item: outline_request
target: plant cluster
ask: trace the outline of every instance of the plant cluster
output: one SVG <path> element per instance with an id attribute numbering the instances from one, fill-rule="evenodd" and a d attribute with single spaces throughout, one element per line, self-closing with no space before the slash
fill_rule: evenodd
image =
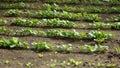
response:
<path id="1" fill-rule="evenodd" d="M 70 58 L 69 61 L 73 66 L 78 66 L 82 64 L 82 61 L 78 61 L 74 59 Z"/>
<path id="2" fill-rule="evenodd" d="M 106 40 L 111 39 L 114 35 L 111 34 L 103 31 L 92 31 L 88 33 L 89 36 L 94 39 L 95 42 L 100 43 L 104 42 Z"/>
<path id="3" fill-rule="evenodd" d="M 68 53 L 72 52 L 74 48 L 72 48 L 74 47 L 70 44 L 66 45 L 57 45 L 55 48 L 57 52 L 61 52 Z"/>
<path id="4" fill-rule="evenodd" d="M 120 55 L 120 47 L 119 47 L 117 48 L 116 49 L 116 53 Z"/>
<path id="5" fill-rule="evenodd" d="M 6 3 L 5 4 L 1 4 L 1 8 L 8 9 L 17 9 L 30 8 L 34 8 L 34 6 L 23 2 L 17 2 L 19 3 L 14 3 L 10 4 Z"/>
<path id="6" fill-rule="evenodd" d="M 0 19 L 0 25 L 6 25 L 7 23 L 7 21 L 3 19 Z"/>
<path id="7" fill-rule="evenodd" d="M 45 42 L 35 42 L 31 44 L 38 50 L 41 51 L 49 51 L 53 50 L 53 45 Z"/>
<path id="8" fill-rule="evenodd" d="M 20 48 L 18 47 L 22 48 L 20 47 L 24 48 L 28 48 L 27 43 L 22 41 L 17 38 L 12 38 L 8 39 L 4 38 L 0 38 L 0 46 L 4 48 Z"/>
<path id="9" fill-rule="evenodd" d="M 70 28 L 75 27 L 75 24 L 74 23 L 67 20 L 60 20 L 59 18 L 56 18 L 52 19 L 43 19 L 43 21 L 45 24 L 45 26 L 52 27 L 63 27 L 64 28 L 65 27 Z"/>
<path id="10" fill-rule="evenodd" d="M 8 35 L 13 31 L 11 29 L 4 27 L 0 27 L 0 34 Z"/>
<path id="11" fill-rule="evenodd" d="M 89 45 L 84 45 L 86 46 L 79 46 L 79 51 L 82 53 L 91 53 L 98 52 L 102 53 L 107 51 L 108 50 L 108 46 L 97 45 L 93 46 Z"/>
<path id="12" fill-rule="evenodd" d="M 29 35 L 36 36 L 38 33 L 39 32 L 30 28 L 24 28 L 26 29 L 16 30 L 14 34 L 17 35 L 18 35 L 21 36 L 19 35 L 26 36 L 31 36 Z"/>
<path id="13" fill-rule="evenodd" d="M 75 31 L 76 30 L 72 31 L 62 30 L 50 29 L 52 30 L 48 30 L 46 33 L 47 37 L 57 37 L 70 38 L 75 38 L 79 39 L 81 37 L 80 33 Z"/>
<path id="14" fill-rule="evenodd" d="M 120 15 L 115 15 L 117 16 L 113 16 L 110 18 L 114 20 L 112 21 L 120 21 Z"/>
<path id="15" fill-rule="evenodd" d="M 36 19 L 32 20 L 19 18 L 15 18 L 13 21 L 14 26 L 15 25 L 22 26 L 40 26 L 42 23 L 38 20 Z"/>
<path id="16" fill-rule="evenodd" d="M 87 21 L 99 21 L 100 17 L 99 18 L 98 14 L 87 14 L 86 12 L 84 13 L 83 14 L 84 20 Z"/>
<path id="17" fill-rule="evenodd" d="M 7 11 L 2 15 L 9 17 L 16 16 L 20 16 L 22 13 L 22 11 L 17 9 L 11 9 Z"/>

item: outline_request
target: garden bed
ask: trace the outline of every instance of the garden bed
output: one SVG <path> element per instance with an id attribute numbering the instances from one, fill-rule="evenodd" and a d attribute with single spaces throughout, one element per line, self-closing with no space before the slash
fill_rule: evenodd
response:
<path id="1" fill-rule="evenodd" d="M 54 0 L 44 0 L 46 1 L 38 0 L 25 0 L 19 1 L 21 0 L 15 0 L 14 2 L 9 0 L 0 0 L 1 3 L 0 8 L 0 67 L 3 68 L 119 68 L 120 66 L 120 32 L 120 25 L 119 20 L 120 22 L 119 7 L 120 3 L 119 0 L 116 0 L 116 2 L 100 2 L 96 4 L 98 2 L 88 2 L 85 0 L 82 2 L 80 0 L 70 1 L 61 2 L 61 0 L 56 0 L 56 4 L 52 4 Z M 27 5 L 22 6 L 22 4 L 26 4 Z M 89 4 L 91 8 L 87 7 Z M 71 8 L 75 8 L 76 9 L 71 9 Z M 45 4 L 47 5 L 45 8 Z M 29 5 L 33 5 L 32 7 Z M 6 4 L 3 3 L 6 2 Z M 76 10 L 79 9 L 79 11 Z M 77 4 L 82 4 L 80 5 Z M 35 7 L 37 6 L 38 8 Z M 110 7 L 112 6 L 113 8 Z M 103 9 L 100 8 L 102 7 Z M 31 11 L 29 12 L 26 11 Z"/>

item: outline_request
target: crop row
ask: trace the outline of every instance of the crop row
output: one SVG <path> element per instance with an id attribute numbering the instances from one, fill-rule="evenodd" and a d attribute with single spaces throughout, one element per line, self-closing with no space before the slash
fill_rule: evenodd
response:
<path id="1" fill-rule="evenodd" d="M 60 10 L 64 11 L 62 10 L 66 11 L 71 12 L 85 12 L 92 13 L 90 12 L 95 13 L 120 13 L 120 7 L 105 7 L 107 6 L 103 7 L 96 6 L 94 7 L 95 6 L 84 7 L 80 6 L 76 6 L 76 8 L 75 8 L 72 6 L 65 5 L 61 6 L 56 4 L 51 5 L 49 4 L 44 4 L 42 5 L 44 6 L 40 7 L 41 6 L 37 7 L 35 5 L 22 2 L 18 2 L 20 3 L 14 3 L 10 4 L 6 3 L 5 4 L 1 4 L 1 8 L 4 9 L 27 9 L 25 8 L 30 9 L 46 9 L 57 10 L 62 11 Z"/>
<path id="2" fill-rule="evenodd" d="M 14 9 L 15 10 L 11 10 L 13 9 L 9 10 L 3 13 L 5 14 L 2 15 L 7 16 L 16 16 L 25 15 L 26 17 L 39 18 L 57 18 L 64 19 L 75 20 L 79 20 L 92 21 L 99 21 L 100 17 L 99 18 L 98 14 L 92 14 L 82 13 L 84 14 L 80 13 L 72 13 L 64 11 L 63 12 L 59 12 L 55 10 L 51 11 L 53 10 L 40 10 L 36 12 L 32 12 L 30 11 L 24 12 L 20 10 Z"/>
<path id="3" fill-rule="evenodd" d="M 9 4 L 7 3 L 1 4 L 1 8 L 4 9 L 10 9 L 8 8 L 13 9 L 27 9 L 25 8 L 29 9 L 27 8 L 31 9 L 36 7 L 32 4 L 30 4 L 22 2 L 17 2 L 19 3 L 13 3 Z"/>
<path id="4" fill-rule="evenodd" d="M 89 66 L 99 67 L 97 68 L 102 67 L 108 67 L 113 68 L 117 66 L 118 65 L 113 63 L 109 64 L 107 63 L 103 63 L 97 62 L 99 63 L 89 63 Z"/>
<path id="5" fill-rule="evenodd" d="M 105 4 L 104 1 L 100 0 L 89 0 L 91 1 L 85 0 L 43 0 L 44 3 L 57 3 L 62 4 L 60 3 L 73 4 L 91 4 L 100 5 L 104 5 Z M 39 0 L 0 0 L 0 2 L 37 2 L 41 0 Z M 109 0 L 109 4 L 111 5 L 115 5 L 120 4 L 120 1 L 118 0 Z"/>
<path id="6" fill-rule="evenodd" d="M 35 47 L 36 51 L 55 51 L 61 53 L 69 53 L 74 51 L 74 49 L 75 51 L 77 47 L 78 48 L 80 53 L 99 53 L 97 52 L 102 53 L 103 53 L 107 51 L 109 49 L 108 46 L 98 45 L 100 44 L 96 45 L 87 45 L 75 47 L 72 46 L 72 44 L 64 45 L 54 45 L 49 43 L 43 42 L 34 42 L 30 44 L 33 45 Z M 10 49 L 19 48 L 26 48 L 24 49 L 28 48 L 27 49 L 29 48 L 28 44 L 29 45 L 27 42 L 23 41 L 19 40 L 21 39 L 15 38 L 14 37 L 12 38 L 7 39 L 9 38 L 0 38 L 0 46 L 1 48 L 5 48 L 9 49 L 10 47 Z M 116 49 L 117 54 L 120 54 L 120 48 L 119 47 L 117 48 Z"/>
<path id="7" fill-rule="evenodd" d="M 106 23 L 98 22 L 90 23 L 88 26 L 84 25 L 78 25 L 73 22 L 66 20 L 60 20 L 59 18 L 55 19 L 57 18 L 53 19 L 43 19 L 42 21 L 36 20 L 38 19 L 32 20 L 19 18 L 15 18 L 12 22 L 14 22 L 12 24 L 19 26 L 24 26 L 39 27 L 54 27 L 69 28 L 89 28 L 87 29 L 92 28 L 90 29 L 94 28 L 101 29 L 108 28 L 118 30 L 120 29 L 120 23 L 119 22 L 113 23 L 109 24 L 111 23 L 104 24 Z"/>
<path id="8" fill-rule="evenodd" d="M 43 9 L 59 10 L 59 11 L 68 11 L 68 12 L 88 12 L 88 13 L 120 13 L 120 7 L 106 7 L 106 6 L 105 7 L 102 7 L 102 6 L 87 6 L 87 7 L 83 7 L 83 6 L 76 6 L 76 7 L 74 6 L 63 5 L 63 6 L 57 5 L 57 4 L 53 4 L 52 6 L 51 4 L 45 4 L 43 5 Z M 75 7 L 75 8 L 74 7 Z"/>
<path id="9" fill-rule="evenodd" d="M 52 29 L 45 31 L 38 30 L 34 30 L 30 28 L 26 28 L 19 30 L 13 30 L 8 28 L 2 27 L 0 29 L 0 33 L 5 35 L 9 35 L 22 36 L 40 36 L 45 37 L 60 38 L 66 38 L 70 39 L 68 38 L 73 39 L 80 39 L 85 40 L 83 39 L 89 40 L 87 39 L 95 41 L 97 43 L 101 43 L 107 40 L 112 38 L 113 37 L 115 36 L 113 34 L 102 31 L 92 31 L 87 33 L 83 32 L 80 33 L 75 30 L 72 31 L 68 30 L 58 29 L 60 30 Z"/>
<path id="10" fill-rule="evenodd" d="M 29 19 L 17 18 L 13 18 L 15 19 L 11 21 L 13 22 L 9 25 L 21 26 L 30 27 L 54 27 L 67 28 L 76 28 L 77 26 L 77 25 L 70 21 L 66 20 L 60 20 L 59 18 L 49 19 L 43 19 L 40 21 L 36 19 L 31 20 Z M 3 19 L 0 19 L 0 24 L 1 26 L 8 25 L 8 21 Z"/>
<path id="11" fill-rule="evenodd" d="M 29 19 L 18 18 L 14 18 L 14 20 L 12 20 L 12 25 L 18 26 L 31 27 L 43 27 L 58 28 L 76 28 L 91 29 L 108 29 L 119 30 L 120 28 L 120 22 L 110 23 L 105 23 L 99 22 L 89 23 L 88 25 L 80 24 L 76 24 L 73 22 L 66 20 L 60 20 L 59 18 L 49 19 L 44 19 L 40 21 L 36 19 L 31 20 Z M 0 25 L 7 25 L 8 23 L 6 20 L 0 19 Z"/>
<path id="12" fill-rule="evenodd" d="M 0 2 L 38 2 L 40 0 L 0 0 Z"/>
<path id="13" fill-rule="evenodd" d="M 61 52 L 65 52 L 69 53 L 69 52 L 73 51 L 74 47 L 71 45 L 70 44 L 66 45 L 59 45 L 53 46 L 52 44 L 44 42 L 33 42 L 32 44 L 35 48 L 36 50 L 41 51 L 53 51 L 54 48 L 56 50 L 54 51 Z M 0 38 L 0 44 L 2 48 L 28 48 L 28 43 L 22 41 L 17 38 L 12 38 L 8 39 L 4 38 Z M 107 46 L 96 45 L 94 46 L 88 45 L 84 45 L 86 46 L 79 46 L 79 51 L 84 53 L 91 52 L 89 53 L 94 52 L 104 52 L 109 49 L 108 48 Z"/>
<path id="14" fill-rule="evenodd" d="M 93 29 L 91 28 L 103 29 L 108 28 L 118 30 L 120 29 L 120 22 L 111 23 L 107 23 L 97 22 L 93 22 L 95 23 L 90 23 L 88 26 L 88 28 Z"/>
<path id="15" fill-rule="evenodd" d="M 110 29 L 108 28 L 118 30 L 120 29 L 120 22 L 112 23 L 108 23 L 106 24 L 101 22 L 97 22 L 91 23 L 87 26 L 83 24 L 82 25 L 78 25 L 73 22 L 66 20 L 61 20 L 57 18 L 58 19 L 54 18 L 56 19 L 43 19 L 42 22 L 38 20 L 32 20 L 19 18 L 15 18 L 17 19 L 14 19 L 12 24 L 19 26 L 24 26 L 39 27 L 54 27 L 69 28 L 81 28 L 94 29 L 94 28 L 101 29 L 106 29 L 106 28 Z"/>
<path id="16" fill-rule="evenodd" d="M 73 67 L 80 67 L 81 65 L 84 65 L 84 62 L 80 60 L 74 59 L 73 58 L 70 58 L 68 60 L 59 61 L 60 60 L 52 59 L 51 61 L 54 62 L 54 63 L 50 65 L 53 68 L 53 67 L 57 67 L 58 65 L 62 67 L 73 66 Z M 94 67 L 94 68 L 119 68 L 119 64 L 115 64 L 115 63 L 89 62 L 85 65 L 89 67 Z M 43 56 L 43 55 L 42 55 Z M 59 61 L 59 62 L 58 61 Z M 57 63 L 56 63 L 57 62 Z M 86 62 L 85 62 L 86 63 Z"/>
<path id="17" fill-rule="evenodd" d="M 81 4 L 79 3 L 84 4 L 91 4 L 100 5 L 104 5 L 105 4 L 103 0 L 45 0 L 42 2 L 49 3 L 55 3 L 62 4 L 60 3 L 73 4 Z M 109 4 L 112 5 L 120 4 L 120 1 L 118 0 L 109 0 Z"/>
<path id="18" fill-rule="evenodd" d="M 70 28 L 74 28 L 76 25 L 74 23 L 67 20 L 60 20 L 59 18 L 51 19 L 44 19 L 41 21 L 40 21 L 36 19 L 32 20 L 19 18 L 16 18 L 14 19 L 12 24 L 20 26 L 26 26 L 39 27 L 58 27 L 65 28 L 63 27 Z"/>
<path id="19" fill-rule="evenodd" d="M 48 51 L 53 51 L 53 49 L 58 52 L 61 53 L 61 52 L 68 53 L 72 52 L 75 48 L 70 44 L 66 45 L 58 45 L 54 46 L 51 44 L 44 42 L 36 42 L 32 43 L 34 45 L 32 46 L 36 46 L 34 47 L 39 51 L 45 51 L 43 50 Z M 84 45 L 86 46 L 78 46 L 79 50 L 79 52 L 84 53 L 89 53 L 100 52 L 104 52 L 108 50 L 108 47 L 106 46 L 97 45 L 93 46 L 89 45 Z M 55 47 L 55 48 L 54 49 L 54 47 Z"/>

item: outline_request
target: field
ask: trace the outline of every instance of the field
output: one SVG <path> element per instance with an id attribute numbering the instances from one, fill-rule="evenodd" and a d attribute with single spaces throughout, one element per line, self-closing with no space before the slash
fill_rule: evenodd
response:
<path id="1" fill-rule="evenodd" d="M 120 68 L 120 14 L 120 0 L 110 0 L 109 2 L 105 1 L 97 0 L 0 0 L 0 68 Z"/>

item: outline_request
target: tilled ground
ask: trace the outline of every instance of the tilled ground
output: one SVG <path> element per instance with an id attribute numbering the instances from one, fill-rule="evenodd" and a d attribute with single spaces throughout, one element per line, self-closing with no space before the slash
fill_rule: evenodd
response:
<path id="1" fill-rule="evenodd" d="M 109 30 L 102 30 L 116 35 L 115 37 L 110 40 L 108 40 L 101 45 L 104 45 L 109 46 L 109 50 L 105 53 L 99 54 L 94 53 L 88 54 L 79 53 L 77 50 L 77 49 L 73 52 L 68 54 L 52 52 L 36 52 L 31 44 L 33 42 L 41 41 L 42 42 L 47 42 L 55 45 L 66 44 L 71 44 L 76 47 L 80 45 L 88 44 L 92 44 L 94 43 L 93 41 L 85 40 L 65 39 L 67 38 L 62 39 L 58 38 L 48 38 L 36 36 L 37 37 L 31 36 L 26 36 L 24 37 L 20 36 L 17 38 L 19 38 L 24 41 L 27 41 L 29 44 L 30 48 L 28 49 L 0 49 L 0 68 L 29 68 L 27 67 L 34 68 L 50 68 L 56 64 L 55 68 L 96 68 L 98 67 L 88 65 L 91 63 L 109 63 L 107 64 L 112 63 L 117 64 L 116 68 L 119 68 L 120 66 L 120 56 L 115 54 L 114 50 L 115 50 L 116 47 L 120 46 L 120 35 L 119 30 L 111 30 L 107 29 Z M 69 59 L 72 58 L 78 60 L 76 61 L 80 61 L 83 63 L 79 66 L 69 65 L 61 66 L 61 64 L 63 61 L 67 61 L 69 64 Z M 9 21 L 9 24 L 11 24 L 14 17 L 5 17 L 2 15 L 6 10 L 1 9 L 0 12 L 0 17 Z M 105 22 L 107 17 L 108 18 L 111 17 L 113 15 L 118 15 L 116 14 L 100 14 L 101 18 L 102 17 L 101 21 Z M 9 25 L 5 27 L 7 27 L 14 30 L 20 29 L 26 27 L 15 26 Z M 88 29 L 76 29 L 76 31 L 81 32 L 89 32 L 93 30 Z M 53 29 L 51 28 L 32 28 L 36 30 L 38 30 L 39 29 L 45 31 L 48 29 Z M 18 36 L 12 36 L 0 35 L 0 37 L 10 38 L 11 37 L 16 37 Z M 79 24 L 80 23 L 84 24 L 84 22 L 85 22 L 86 25 L 88 22 L 82 21 L 76 21 L 75 23 Z M 40 2 L 38 3 L 32 3 L 40 6 L 42 3 Z M 39 54 L 43 54 L 43 57 L 40 57 Z M 69 30 L 73 30 L 71 29 L 66 29 Z M 59 29 L 61 28 L 57 28 L 55 29 Z M 27 10 L 26 8 L 25 10 Z M 102 66 L 101 68 L 103 68 Z"/>

